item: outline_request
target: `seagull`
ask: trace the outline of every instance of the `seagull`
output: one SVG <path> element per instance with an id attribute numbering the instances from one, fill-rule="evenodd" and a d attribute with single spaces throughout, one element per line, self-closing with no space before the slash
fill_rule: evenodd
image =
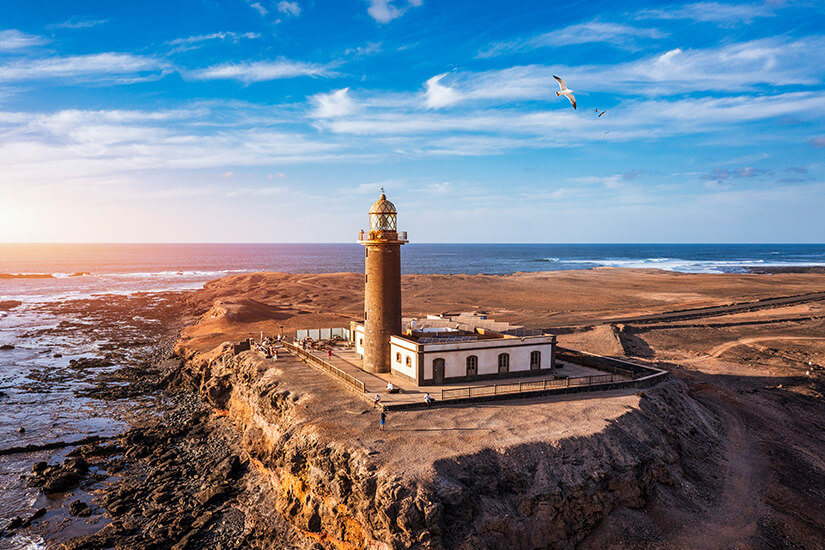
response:
<path id="1" fill-rule="evenodd" d="M 606 112 L 607 111 L 601 111 L 598 115 L 597 119 L 598 118 L 599 118 L 603 116 Z"/>
<path id="2" fill-rule="evenodd" d="M 574 109 L 576 109 L 576 100 L 571 90 L 568 89 L 565 81 L 561 78 L 555 75 L 552 76 L 558 81 L 560 87 L 560 91 L 556 91 L 554 95 L 559 96 L 564 95 L 571 103 Z"/>

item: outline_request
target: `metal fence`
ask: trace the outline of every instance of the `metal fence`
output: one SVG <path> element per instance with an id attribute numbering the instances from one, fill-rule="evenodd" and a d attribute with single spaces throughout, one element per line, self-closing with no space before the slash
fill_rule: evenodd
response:
<path id="1" fill-rule="evenodd" d="M 302 340 L 306 338 L 310 338 L 314 340 L 329 340 L 335 337 L 339 337 L 345 340 L 350 340 L 350 330 L 347 328 L 323 328 L 321 329 L 301 329 L 296 331 L 296 340 Z"/>
<path id="2" fill-rule="evenodd" d="M 364 382 L 316 356 L 310 352 L 303 349 L 288 342 L 284 342 L 284 346 L 290 351 L 304 360 L 310 365 L 326 372 L 346 384 L 363 393 L 367 391 Z"/>
<path id="3" fill-rule="evenodd" d="M 498 384 L 450 389 L 441 389 L 441 400 L 469 398 L 516 393 L 525 393 L 572 386 L 593 385 L 625 380 L 629 377 L 618 374 L 606 374 L 602 375 L 588 376 L 552 380 L 548 379 L 502 384 Z"/>

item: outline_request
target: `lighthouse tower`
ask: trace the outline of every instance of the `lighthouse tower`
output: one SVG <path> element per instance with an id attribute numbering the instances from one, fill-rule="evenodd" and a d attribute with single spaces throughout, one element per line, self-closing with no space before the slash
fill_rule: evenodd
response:
<path id="1" fill-rule="evenodd" d="M 390 336 L 401 334 L 401 280 L 400 247 L 407 242 L 406 233 L 397 231 L 397 212 L 395 206 L 386 198 L 383 189 L 379 199 L 372 204 L 369 213 L 369 230 L 360 232 L 359 243 L 365 246 L 364 369 L 370 372 L 382 373 L 390 372 Z"/>

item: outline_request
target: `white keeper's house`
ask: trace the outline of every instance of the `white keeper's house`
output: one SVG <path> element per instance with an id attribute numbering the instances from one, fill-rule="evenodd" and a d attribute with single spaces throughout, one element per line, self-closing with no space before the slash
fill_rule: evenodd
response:
<path id="1" fill-rule="evenodd" d="M 502 322 L 491 321 L 482 313 L 468 313 L 433 315 L 423 319 L 403 319 L 401 335 L 390 335 L 390 372 L 422 386 L 550 374 L 555 374 L 555 336 Z M 351 332 L 356 351 L 363 359 L 365 334 L 364 323 L 352 323 Z"/>

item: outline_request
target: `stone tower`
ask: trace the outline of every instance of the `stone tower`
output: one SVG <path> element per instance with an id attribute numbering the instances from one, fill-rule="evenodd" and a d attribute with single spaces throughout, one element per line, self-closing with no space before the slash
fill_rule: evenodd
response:
<path id="1" fill-rule="evenodd" d="M 390 371 L 390 336 L 401 334 L 401 278 L 400 247 L 407 242 L 406 232 L 397 232 L 397 212 L 395 206 L 386 197 L 382 190 L 380 197 L 371 207 L 369 213 L 370 224 L 368 232 L 360 231 L 359 243 L 365 246 L 365 297 L 364 320 L 365 337 L 364 346 L 364 369 L 370 372 L 384 373 Z"/>

